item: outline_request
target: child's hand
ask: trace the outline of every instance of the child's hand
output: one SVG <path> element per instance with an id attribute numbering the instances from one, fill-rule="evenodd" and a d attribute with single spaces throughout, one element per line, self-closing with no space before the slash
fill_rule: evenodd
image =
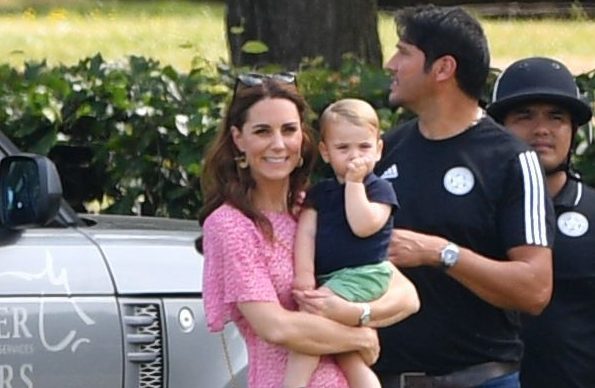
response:
<path id="1" fill-rule="evenodd" d="M 365 176 L 372 172 L 375 163 L 374 160 L 366 156 L 362 157 L 357 157 L 353 159 L 348 163 L 346 172 L 345 177 L 345 181 L 356 182 L 363 182 Z"/>
<path id="2" fill-rule="evenodd" d="M 293 289 L 302 291 L 315 289 L 316 286 L 314 277 L 313 276 L 305 275 L 298 275 L 294 278 L 293 283 Z"/>

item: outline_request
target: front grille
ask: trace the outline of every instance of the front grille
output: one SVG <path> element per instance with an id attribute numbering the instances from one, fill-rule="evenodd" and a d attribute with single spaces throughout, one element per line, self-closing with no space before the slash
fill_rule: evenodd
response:
<path id="1" fill-rule="evenodd" d="M 124 310 L 124 323 L 126 327 L 127 357 L 128 361 L 134 364 L 138 365 L 138 376 L 127 376 L 137 383 L 134 385 L 141 388 L 162 388 L 164 379 L 163 350 L 163 337 L 161 321 L 160 305 L 157 303 L 138 303 L 126 302 L 123 304 Z"/>

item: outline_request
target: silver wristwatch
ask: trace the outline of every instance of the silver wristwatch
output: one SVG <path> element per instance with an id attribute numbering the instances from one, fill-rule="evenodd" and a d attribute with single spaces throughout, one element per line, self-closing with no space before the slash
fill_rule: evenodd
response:
<path id="1" fill-rule="evenodd" d="M 459 248 L 455 243 L 450 242 L 440 251 L 440 261 L 442 268 L 447 269 L 451 268 L 456 264 L 459 259 L 459 255 L 460 253 Z"/>
<path id="2" fill-rule="evenodd" d="M 362 303 L 361 305 L 363 309 L 361 314 L 359 318 L 359 326 L 365 326 L 370 322 L 371 316 L 371 307 L 369 303 Z"/>

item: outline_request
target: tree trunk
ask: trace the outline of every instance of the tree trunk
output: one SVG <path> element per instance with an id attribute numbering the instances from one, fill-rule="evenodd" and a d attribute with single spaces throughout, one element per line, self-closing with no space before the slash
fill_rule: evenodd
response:
<path id="1" fill-rule="evenodd" d="M 377 28 L 377 0 L 226 0 L 227 7 L 226 26 L 232 64 L 238 66 L 262 66 L 268 64 L 278 64 L 289 70 L 296 70 L 304 58 L 323 57 L 326 63 L 335 68 L 340 65 L 343 55 L 350 53 L 370 64 L 382 66 L 382 53 Z M 249 53 L 250 42 L 262 42 L 269 49 L 261 53 Z"/>

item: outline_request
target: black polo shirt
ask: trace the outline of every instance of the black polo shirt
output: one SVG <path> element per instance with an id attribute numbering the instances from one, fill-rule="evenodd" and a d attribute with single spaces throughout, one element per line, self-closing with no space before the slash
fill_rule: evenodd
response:
<path id="1" fill-rule="evenodd" d="M 522 336 L 525 343 L 525 350 L 521 370 L 521 380 L 523 387 L 533 388 L 552 387 L 595 387 L 595 189 L 584 185 L 581 181 L 569 176 L 567 183 L 554 199 L 557 222 L 556 238 L 554 248 L 554 288 L 551 302 L 539 317 L 524 317 Z"/>
<path id="2" fill-rule="evenodd" d="M 383 158 L 377 165 L 376 174 L 392 182 L 401 206 L 394 226 L 434 235 L 438 235 L 487 257 L 497 260 L 507 260 L 506 253 L 510 248 L 523 245 L 551 246 L 553 236 L 553 207 L 545 192 L 543 176 L 536 153 L 487 116 L 477 124 L 457 136 L 438 141 L 425 139 L 419 131 L 417 120 L 413 120 L 386 134 Z M 419 371 L 439 375 L 490 361 L 520 361 L 522 346 L 519 338 L 520 318 L 518 313 L 497 308 L 482 300 L 439 268 L 425 267 L 403 268 L 402 272 L 414 282 L 420 296 L 421 308 L 418 313 L 398 324 L 380 330 L 381 354 L 375 368 L 378 372 L 395 374 L 410 371 Z"/>
<path id="3" fill-rule="evenodd" d="M 381 262 L 387 258 L 387 251 L 393 224 L 392 213 L 385 225 L 376 233 L 365 238 L 359 237 L 353 233 L 348 223 L 345 208 L 345 185 L 339 183 L 334 177 L 320 181 L 308 192 L 306 203 L 317 211 L 316 245 L 315 254 L 315 275 L 324 275 L 342 268 L 354 267 Z M 393 206 L 393 213 L 398 205 L 397 198 L 390 183 L 380 179 L 375 174 L 369 174 L 363 181 L 369 202 L 388 204 Z"/>

